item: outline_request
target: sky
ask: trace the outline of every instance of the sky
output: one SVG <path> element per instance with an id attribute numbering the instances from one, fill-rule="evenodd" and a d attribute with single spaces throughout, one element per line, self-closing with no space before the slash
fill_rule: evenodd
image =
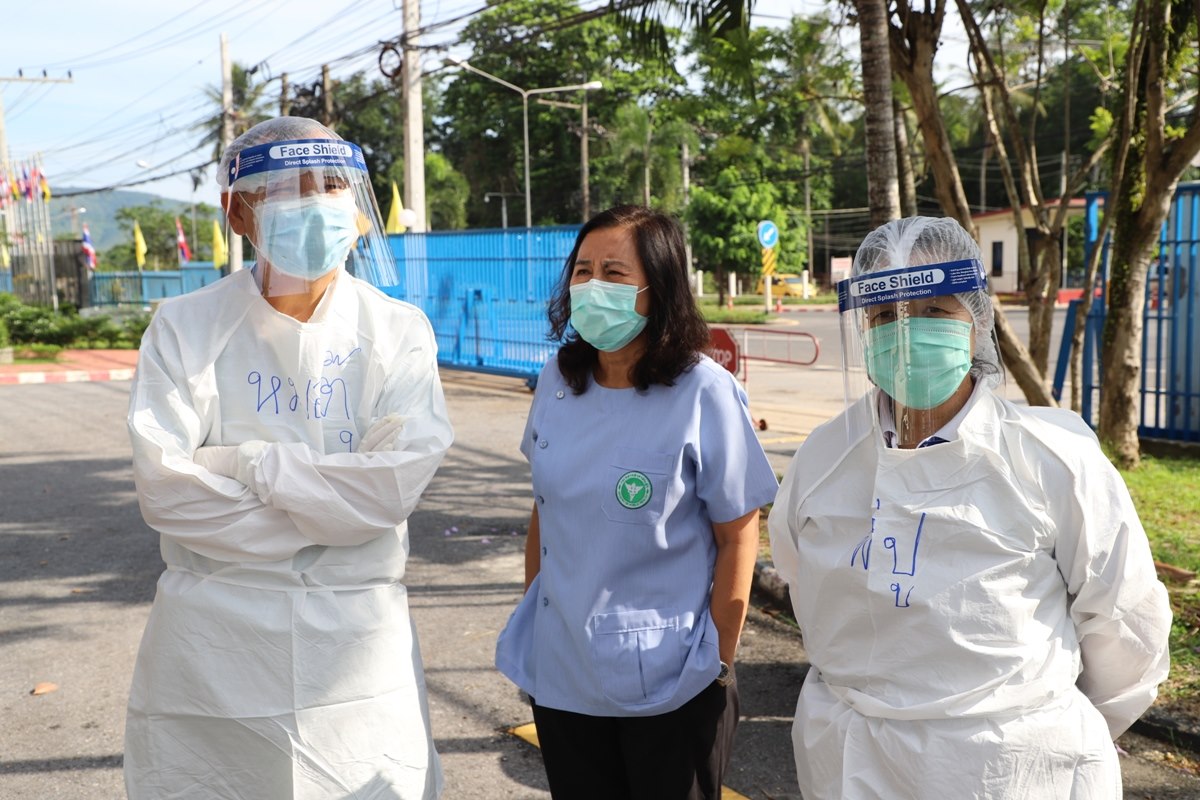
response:
<path id="1" fill-rule="evenodd" d="M 262 64 L 260 75 L 275 77 L 286 71 L 293 86 L 317 80 L 322 62 L 330 62 L 334 78 L 362 70 L 377 76 L 378 41 L 398 35 L 403 30 L 400 0 L 108 0 L 0 0 L 0 15 L 8 32 L 0 49 L 0 87 L 9 157 L 24 160 L 39 153 L 52 188 L 121 186 L 186 201 L 218 204 L 212 167 L 196 190 L 186 170 L 209 159 L 195 125 L 214 111 L 203 91 L 220 85 L 220 33 L 227 34 L 231 58 L 241 64 Z M 468 57 L 456 40 L 465 21 L 451 21 L 486 5 L 486 0 L 421 0 L 421 25 L 432 26 L 422 43 L 446 47 L 423 55 L 425 71 L 436 68 L 445 56 Z M 792 13 L 828 14 L 824 0 L 757 0 L 753 25 L 781 25 Z M 71 77 L 71 83 L 12 83 L 20 69 L 26 76 Z M 584 8 L 600 4 L 594 0 L 581 0 Z"/>

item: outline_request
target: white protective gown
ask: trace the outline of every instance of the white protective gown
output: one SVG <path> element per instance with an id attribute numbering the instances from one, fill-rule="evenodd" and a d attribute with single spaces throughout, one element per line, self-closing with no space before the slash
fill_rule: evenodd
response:
<path id="1" fill-rule="evenodd" d="M 800 785 L 806 800 L 872 798 L 1026 800 L 1115 800 L 1121 797 L 1120 769 L 1112 742 L 1150 705 L 1168 669 L 1167 638 L 1172 619 L 1165 590 L 1156 576 L 1147 540 L 1124 484 L 1077 415 L 1054 409 L 1022 409 L 995 396 L 986 380 L 977 387 L 954 441 L 918 450 L 886 449 L 870 420 L 873 393 L 848 410 L 864 434 L 850 441 L 845 414 L 815 430 L 789 466 L 769 521 L 774 561 L 787 582 L 811 664 L 797 706 L 792 739 Z"/>
<path id="2" fill-rule="evenodd" d="M 422 667 L 402 581 L 408 548 L 406 521 L 453 439 L 438 377 L 433 332 L 421 312 L 346 274 L 340 274 L 306 324 L 277 312 L 261 297 L 251 272 L 245 271 L 162 305 L 143 339 L 129 413 L 135 477 L 143 516 L 161 534 L 162 574 L 135 668 L 126 726 L 125 775 L 130 798 L 220 798 L 224 800 L 436 798 L 443 780 L 430 732 Z M 191 453 L 201 445 L 230 445 L 258 439 L 271 443 L 252 464 L 249 486 L 197 467 Z M 355 453 L 358 440 L 371 424 L 392 412 L 407 418 L 393 452 Z"/>

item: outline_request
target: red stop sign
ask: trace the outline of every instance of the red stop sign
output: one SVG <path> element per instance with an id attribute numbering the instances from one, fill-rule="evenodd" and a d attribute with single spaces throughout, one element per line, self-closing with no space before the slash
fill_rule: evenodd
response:
<path id="1" fill-rule="evenodd" d="M 739 367 L 739 356 L 737 344 L 732 336 L 725 328 L 712 328 L 711 332 L 711 343 L 709 354 L 717 363 L 736 375 Z"/>

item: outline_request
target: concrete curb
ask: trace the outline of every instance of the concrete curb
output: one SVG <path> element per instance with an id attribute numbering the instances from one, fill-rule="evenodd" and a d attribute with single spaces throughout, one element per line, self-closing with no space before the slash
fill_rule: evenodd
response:
<path id="1" fill-rule="evenodd" d="M 0 385 L 90 382 L 99 381 L 132 380 L 135 371 L 132 367 L 121 369 L 97 370 L 55 370 L 36 372 L 19 372 L 0 374 Z"/>

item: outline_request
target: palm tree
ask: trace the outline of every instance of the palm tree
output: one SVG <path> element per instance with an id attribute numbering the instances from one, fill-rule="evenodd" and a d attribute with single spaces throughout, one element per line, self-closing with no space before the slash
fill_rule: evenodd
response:
<path id="1" fill-rule="evenodd" d="M 682 205 L 681 155 L 684 143 L 694 151 L 699 145 L 698 136 L 689 124 L 673 119 L 656 127 L 653 113 L 632 102 L 617 109 L 613 139 L 613 151 L 620 160 L 637 168 L 642 195 L 641 204 L 648 206 L 652 204 L 652 188 L 657 184 L 659 205 L 671 209 Z"/>
<path id="2" fill-rule="evenodd" d="M 266 106 L 265 94 L 267 82 L 254 83 L 255 69 L 234 62 L 231 69 L 233 134 L 234 139 L 258 123 L 272 117 Z M 200 147 L 211 147 L 214 163 L 222 156 L 224 116 L 221 86 L 209 85 L 203 92 L 215 107 L 214 113 L 195 127 L 205 134 L 199 143 Z"/>

